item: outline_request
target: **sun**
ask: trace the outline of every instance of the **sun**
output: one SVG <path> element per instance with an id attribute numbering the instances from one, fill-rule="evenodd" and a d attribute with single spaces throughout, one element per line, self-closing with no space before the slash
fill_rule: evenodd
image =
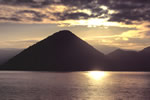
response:
<path id="1" fill-rule="evenodd" d="M 106 74 L 106 73 L 102 71 L 89 71 L 88 74 L 88 76 L 92 78 L 93 79 L 98 80 L 107 75 Z"/>

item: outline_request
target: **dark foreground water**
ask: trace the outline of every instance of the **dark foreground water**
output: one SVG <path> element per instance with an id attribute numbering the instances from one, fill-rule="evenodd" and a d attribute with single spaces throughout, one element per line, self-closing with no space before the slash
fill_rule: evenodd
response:
<path id="1" fill-rule="evenodd" d="M 37 72 L 11 71 L 1 71 L 0 74 L 0 100 L 150 100 L 150 73 L 148 72 L 76 72 L 64 73 L 42 72 Z"/>

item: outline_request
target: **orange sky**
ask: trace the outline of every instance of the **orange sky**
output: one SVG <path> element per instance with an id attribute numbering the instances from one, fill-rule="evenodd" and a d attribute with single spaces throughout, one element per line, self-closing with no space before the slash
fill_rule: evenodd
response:
<path id="1" fill-rule="evenodd" d="M 150 46 L 150 24 L 149 20 L 150 14 L 149 15 L 150 9 L 149 10 L 150 2 L 146 0 L 141 1 L 139 0 L 100 0 L 102 1 L 96 0 L 76 0 L 76 2 L 71 0 L 70 1 L 64 0 L 30 0 L 26 1 L 12 0 L 9 2 L 2 0 L 0 2 L 0 40 L 1 48 L 25 48 L 56 32 L 60 30 L 66 29 L 71 31 L 84 40 L 93 45 L 96 46 L 106 45 L 126 49 L 133 49 L 138 50 L 142 49 L 147 46 Z"/>

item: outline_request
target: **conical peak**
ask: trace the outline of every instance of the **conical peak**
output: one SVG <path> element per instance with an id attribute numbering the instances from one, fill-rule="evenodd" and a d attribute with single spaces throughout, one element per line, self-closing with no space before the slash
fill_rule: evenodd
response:
<path id="1" fill-rule="evenodd" d="M 61 33 L 66 33 L 73 34 L 71 31 L 67 30 L 62 30 L 58 32 Z"/>
<path id="2" fill-rule="evenodd" d="M 54 33 L 53 36 L 75 36 L 71 31 L 67 30 L 61 30 L 61 31 Z"/>
<path id="3" fill-rule="evenodd" d="M 66 42 L 72 40 L 79 39 L 79 37 L 75 35 L 70 31 L 66 30 L 62 30 L 62 31 L 57 32 L 47 38 L 46 40 L 51 40 L 52 39 L 58 41 Z"/>

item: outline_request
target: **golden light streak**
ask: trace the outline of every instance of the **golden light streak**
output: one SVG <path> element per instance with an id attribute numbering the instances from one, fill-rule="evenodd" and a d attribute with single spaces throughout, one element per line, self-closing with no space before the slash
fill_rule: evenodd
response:
<path id="1" fill-rule="evenodd" d="M 63 27 L 64 26 L 77 26 L 78 25 L 91 27 L 104 26 L 102 27 L 106 26 L 104 27 L 113 26 L 120 26 L 120 24 L 116 22 L 108 22 L 108 20 L 107 22 L 108 18 L 103 19 L 93 18 L 89 18 L 91 19 L 83 20 L 71 20 L 59 21 L 57 22 L 61 24 L 59 25 Z"/>
<path id="2" fill-rule="evenodd" d="M 108 10 L 108 7 L 106 6 L 100 6 L 100 8 L 104 10 Z"/>
<path id="3" fill-rule="evenodd" d="M 91 15 L 92 14 L 91 10 L 87 9 L 78 9 L 80 10 L 71 11 L 74 13 L 79 13 L 77 12 L 83 13 L 87 13 L 85 14 Z"/>

